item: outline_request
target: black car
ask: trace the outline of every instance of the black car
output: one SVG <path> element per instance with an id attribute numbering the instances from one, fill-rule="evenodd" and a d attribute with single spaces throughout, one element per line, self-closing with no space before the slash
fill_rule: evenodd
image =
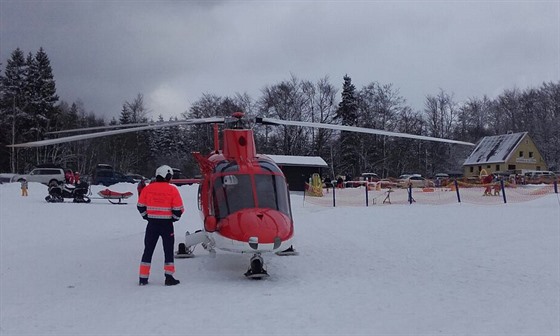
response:
<path id="1" fill-rule="evenodd" d="M 170 182 L 170 183 L 174 184 L 178 186 L 187 185 L 191 185 L 194 183 L 200 183 L 201 179 L 199 178 L 188 178 L 182 173 L 180 169 L 175 168 L 171 168 L 173 169 L 173 176 Z"/>
<path id="2" fill-rule="evenodd" d="M 105 186 L 109 186 L 118 183 L 123 182 L 132 183 L 136 183 L 133 178 L 122 173 L 113 170 L 105 169 L 97 170 L 92 174 L 91 180 L 91 184 L 96 185 L 100 184 Z"/>

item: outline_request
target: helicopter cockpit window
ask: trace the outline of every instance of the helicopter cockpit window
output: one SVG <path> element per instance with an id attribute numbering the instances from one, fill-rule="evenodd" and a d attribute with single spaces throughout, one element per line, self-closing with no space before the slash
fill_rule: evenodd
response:
<path id="1" fill-rule="evenodd" d="M 214 169 L 215 174 L 216 173 L 228 173 L 235 172 L 239 171 L 239 167 L 236 161 L 223 161 L 218 163 Z"/>
<path id="2" fill-rule="evenodd" d="M 291 217 L 289 204 L 287 187 L 283 176 L 267 174 L 256 174 L 255 178 L 258 207 L 261 208 L 267 208 L 277 210 Z"/>
<path id="3" fill-rule="evenodd" d="M 252 190 L 252 183 L 249 175 L 225 175 L 217 178 L 214 182 L 213 195 L 214 211 L 217 218 L 224 218 L 235 212 L 245 208 L 253 208 L 255 205 Z"/>
<path id="4" fill-rule="evenodd" d="M 273 163 L 270 162 L 266 160 L 259 160 L 259 164 L 261 168 L 267 171 L 277 173 L 281 173 L 281 172 L 280 168 Z"/>

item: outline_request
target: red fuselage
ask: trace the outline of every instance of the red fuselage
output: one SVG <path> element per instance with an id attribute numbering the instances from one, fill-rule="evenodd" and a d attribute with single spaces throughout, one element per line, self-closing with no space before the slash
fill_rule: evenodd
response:
<path id="1" fill-rule="evenodd" d="M 199 203 L 205 223 L 205 229 L 213 238 L 217 248 L 237 252 L 260 252 L 275 251 L 289 247 L 294 234 L 288 189 L 284 175 L 278 166 L 268 157 L 256 154 L 252 131 L 243 129 L 226 129 L 224 133 L 224 152 L 216 153 L 207 158 L 197 157 L 204 175 L 204 179 L 200 188 Z M 207 221 L 210 216 L 215 220 Z"/>

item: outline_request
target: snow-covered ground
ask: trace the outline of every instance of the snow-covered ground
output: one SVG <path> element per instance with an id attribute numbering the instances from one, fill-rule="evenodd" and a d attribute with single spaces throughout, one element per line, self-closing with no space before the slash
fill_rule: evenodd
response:
<path id="1" fill-rule="evenodd" d="M 45 202 L 46 186 L 30 183 L 29 198 L 20 197 L 19 183 L 0 184 L 0 335 L 367 335 L 424 335 L 445 334 L 560 335 L 560 198 L 555 193 L 530 202 L 487 206 L 467 204 L 427 205 L 422 204 L 360 207 L 324 207 L 305 202 L 302 195 L 292 194 L 292 207 L 296 228 L 298 256 L 265 256 L 270 278 L 258 281 L 243 277 L 250 255 L 219 253 L 214 259 L 201 248 L 195 250 L 196 258 L 176 260 L 176 276 L 182 284 L 172 287 L 163 286 L 163 255 L 160 241 L 154 255 L 150 285 L 138 287 L 138 268 L 143 246 L 144 222 L 136 211 L 136 195 L 130 198 L 127 205 L 111 205 L 107 200 L 96 199 L 90 204 L 49 204 Z M 196 208 L 196 186 L 184 186 L 180 189 L 187 211 L 175 228 L 178 243 L 185 231 L 199 229 L 201 221 Z M 116 191 L 135 191 L 135 185 L 119 184 L 110 188 Z M 94 196 L 102 187 L 92 187 Z"/>

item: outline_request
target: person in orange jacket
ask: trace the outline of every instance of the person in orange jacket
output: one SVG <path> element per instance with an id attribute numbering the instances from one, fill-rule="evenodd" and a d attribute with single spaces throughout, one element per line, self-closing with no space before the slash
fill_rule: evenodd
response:
<path id="1" fill-rule="evenodd" d="M 137 208 L 143 218 L 148 221 L 145 233 L 144 244 L 144 250 L 141 261 L 139 272 L 139 285 L 147 285 L 150 272 L 152 256 L 160 236 L 162 239 L 165 261 L 164 268 L 166 286 L 178 285 L 181 282 L 173 277 L 175 271 L 173 250 L 174 246 L 174 230 L 173 223 L 179 220 L 184 210 L 182 199 L 176 186 L 169 183 L 173 175 L 173 171 L 171 167 L 164 165 L 156 169 L 156 180 L 145 187 L 139 196 Z"/>

